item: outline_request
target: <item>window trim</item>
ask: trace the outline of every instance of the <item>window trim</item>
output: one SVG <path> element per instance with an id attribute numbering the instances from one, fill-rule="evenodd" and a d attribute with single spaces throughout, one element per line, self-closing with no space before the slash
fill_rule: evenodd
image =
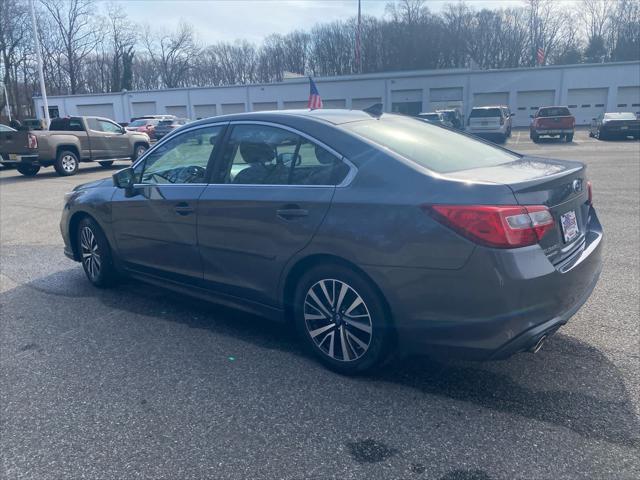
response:
<path id="1" fill-rule="evenodd" d="M 214 155 L 212 160 L 210 157 L 206 170 L 206 182 L 192 183 L 169 183 L 165 184 L 145 183 L 134 183 L 133 188 L 155 187 L 188 186 L 204 186 L 209 185 L 212 167 L 217 164 L 220 150 L 219 145 L 226 140 L 226 133 L 230 122 L 214 122 L 214 123 L 198 125 L 192 127 L 184 130 L 174 135 L 168 135 L 159 141 L 149 149 L 128 168 L 135 169 L 141 163 L 146 161 L 147 157 L 164 144 L 190 132 L 201 129 L 215 127 L 222 127 L 223 129 L 217 143 L 214 147 Z"/>
<path id="2" fill-rule="evenodd" d="M 310 185 L 284 184 L 232 184 L 210 183 L 208 184 L 223 187 L 267 187 L 271 188 L 275 187 L 280 188 L 325 188 L 329 187 L 336 188 L 343 188 L 349 186 L 357 172 L 357 167 L 347 158 L 325 143 L 306 133 L 289 126 L 273 122 L 248 120 L 236 120 L 229 123 L 229 130 L 225 136 L 224 143 L 222 150 L 225 148 L 228 140 L 228 133 L 234 125 L 260 125 L 283 129 L 300 136 L 321 147 L 333 155 L 340 161 L 347 165 L 349 171 L 341 182 L 335 185 Z M 219 158 L 215 158 L 216 168 L 218 167 Z"/>

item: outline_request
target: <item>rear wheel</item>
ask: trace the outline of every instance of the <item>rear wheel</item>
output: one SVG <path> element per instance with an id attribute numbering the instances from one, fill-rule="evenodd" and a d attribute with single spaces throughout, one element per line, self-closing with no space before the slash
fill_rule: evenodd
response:
<path id="1" fill-rule="evenodd" d="M 101 161 L 103 162 L 99 162 L 100 166 L 104 168 L 109 168 L 113 165 L 114 161 Z"/>
<path id="2" fill-rule="evenodd" d="M 117 278 L 117 273 L 113 264 L 111 250 L 107 240 L 99 225 L 92 218 L 85 218 L 78 224 L 77 237 L 77 243 L 82 263 L 83 268 L 88 279 L 94 286 L 102 288 L 111 286 Z"/>
<path id="3" fill-rule="evenodd" d="M 323 364 L 334 371 L 345 374 L 357 374 L 373 368 L 387 358 L 391 348 L 393 335 L 390 319 L 381 296 L 368 280 L 352 270 L 338 264 L 330 264 L 312 268 L 299 280 L 294 299 L 294 311 L 296 326 L 306 345 Z"/>
<path id="4" fill-rule="evenodd" d="M 573 140 L 574 134 L 572 133 L 570 134 L 565 135 L 565 139 L 567 143 L 571 143 Z"/>
<path id="5" fill-rule="evenodd" d="M 140 156 L 144 154 L 148 148 L 148 146 L 144 144 L 136 144 L 134 148 L 134 151 L 132 157 L 132 161 L 133 161 L 137 160 Z"/>
<path id="6" fill-rule="evenodd" d="M 65 150 L 59 152 L 54 167 L 57 173 L 62 176 L 70 176 L 76 174 L 79 168 L 79 161 L 77 156 L 74 152 L 70 151 L 63 151 Z"/>
<path id="7" fill-rule="evenodd" d="M 41 167 L 36 165 L 19 165 L 15 168 L 17 168 L 18 172 L 25 176 L 30 177 L 35 176 L 39 171 Z"/>

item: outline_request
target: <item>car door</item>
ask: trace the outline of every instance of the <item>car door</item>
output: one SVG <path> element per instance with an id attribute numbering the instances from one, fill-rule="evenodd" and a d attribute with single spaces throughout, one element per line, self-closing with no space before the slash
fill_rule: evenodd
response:
<path id="1" fill-rule="evenodd" d="M 128 136 L 125 134 L 125 130 L 119 125 L 113 122 L 103 119 L 97 119 L 103 133 L 102 138 L 104 142 L 106 158 L 122 158 L 131 156 L 132 150 Z"/>
<path id="2" fill-rule="evenodd" d="M 335 185 L 344 179 L 349 168 L 337 155 L 304 135 L 278 125 L 259 123 L 234 123 L 231 127 L 210 184 L 205 188 L 198 204 L 198 238 L 204 271 L 204 283 L 207 287 L 223 293 L 277 307 L 276 291 L 279 278 L 287 261 L 309 243 L 326 214 L 335 190 Z M 334 171 L 343 178 L 332 177 Z"/>
<path id="3" fill-rule="evenodd" d="M 196 216 L 198 200 L 206 186 L 208 171 L 225 127 L 224 124 L 197 127 L 181 133 L 151 150 L 135 166 L 136 185 L 132 191 L 117 189 L 112 199 L 112 213 L 113 229 L 119 256 L 129 269 L 164 277 L 186 283 L 199 283 L 202 279 L 202 266 L 197 245 Z"/>

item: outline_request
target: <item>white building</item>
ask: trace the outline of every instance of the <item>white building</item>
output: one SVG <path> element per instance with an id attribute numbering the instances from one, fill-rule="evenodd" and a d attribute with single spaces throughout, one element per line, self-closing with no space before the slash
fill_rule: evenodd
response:
<path id="1" fill-rule="evenodd" d="M 314 78 L 326 108 L 362 109 L 376 103 L 383 103 L 385 111 L 395 111 L 411 114 L 447 107 L 459 107 L 467 118 L 471 107 L 492 104 L 508 104 L 515 115 L 514 126 L 529 126 L 530 115 L 541 105 L 567 105 L 576 117 L 577 124 L 587 124 L 600 113 L 606 111 L 623 111 L 640 112 L 640 61 L 630 62 L 492 70 L 428 70 Z M 280 83 L 217 87 L 205 87 L 48 97 L 51 116 L 91 115 L 107 117 L 120 122 L 127 122 L 133 117 L 149 114 L 168 114 L 195 119 L 224 114 L 248 111 L 306 108 L 309 91 L 307 78 L 294 78 Z M 41 99 L 36 97 L 34 101 L 39 116 L 44 117 Z"/>

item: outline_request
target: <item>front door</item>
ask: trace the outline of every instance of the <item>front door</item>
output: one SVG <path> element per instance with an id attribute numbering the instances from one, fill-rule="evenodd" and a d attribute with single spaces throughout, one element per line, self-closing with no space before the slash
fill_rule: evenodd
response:
<path id="1" fill-rule="evenodd" d="M 123 189 L 117 189 L 112 201 L 112 213 L 113 225 L 119 256 L 131 270 L 167 277 L 180 282 L 199 283 L 202 278 L 202 266 L 197 245 L 196 214 L 199 199 L 206 186 L 208 170 L 225 125 L 199 127 L 180 134 L 149 152 L 134 168 L 137 184 L 132 194 Z"/>
<path id="2" fill-rule="evenodd" d="M 127 135 L 122 127 L 115 123 L 107 120 L 99 119 L 98 122 L 103 133 L 102 137 L 105 147 L 105 158 L 121 158 L 130 157 L 133 153 L 133 148 Z"/>
<path id="3" fill-rule="evenodd" d="M 348 167 L 334 155 L 305 137 L 287 129 L 261 124 L 242 123 L 233 125 L 210 185 L 205 188 L 198 204 L 198 238 L 203 265 L 205 285 L 226 294 L 277 306 L 276 292 L 279 278 L 287 261 L 309 243 L 328 210 L 336 185 L 347 175 Z"/>

